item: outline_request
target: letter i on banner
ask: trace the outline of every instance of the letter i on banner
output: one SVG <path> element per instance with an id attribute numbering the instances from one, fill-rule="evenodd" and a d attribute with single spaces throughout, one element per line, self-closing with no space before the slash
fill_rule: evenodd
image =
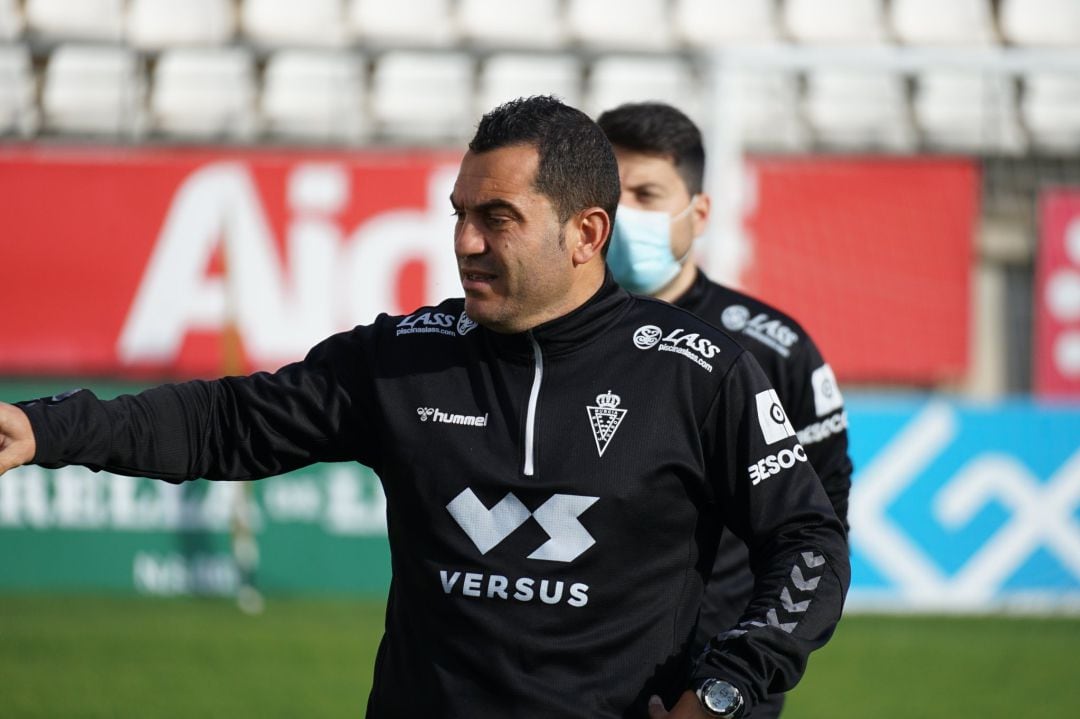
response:
<path id="1" fill-rule="evenodd" d="M 255 577 L 259 556 L 258 548 L 251 521 L 254 505 L 250 482 L 237 482 L 234 490 L 230 524 L 232 553 L 237 572 L 238 582 L 236 599 L 238 607 L 246 614 L 260 614 L 264 604 L 262 596 L 255 585 Z M 222 371 L 225 376 L 246 374 L 247 370 L 238 318 L 239 299 L 236 280 L 231 270 L 230 259 L 238 256 L 230 252 L 228 232 L 221 246 L 225 304 L 223 325 L 221 329 Z"/>

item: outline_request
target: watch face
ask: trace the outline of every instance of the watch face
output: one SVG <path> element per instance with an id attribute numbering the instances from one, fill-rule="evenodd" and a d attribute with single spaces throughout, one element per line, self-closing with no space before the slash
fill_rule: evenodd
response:
<path id="1" fill-rule="evenodd" d="M 706 709 L 710 712 L 720 716 L 734 716 L 742 704 L 742 697 L 734 686 L 726 682 L 718 680 L 708 681 L 702 688 L 701 699 Z"/>

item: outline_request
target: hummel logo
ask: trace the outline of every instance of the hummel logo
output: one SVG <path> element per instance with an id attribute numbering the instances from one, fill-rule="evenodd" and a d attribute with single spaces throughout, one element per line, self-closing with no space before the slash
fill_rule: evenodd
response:
<path id="1" fill-rule="evenodd" d="M 587 406 L 587 412 L 590 419 L 591 427 L 599 454 L 601 458 L 628 410 L 617 408 L 622 399 L 608 390 L 605 394 L 597 395 L 596 400 L 597 406 Z"/>
<path id="2" fill-rule="evenodd" d="M 555 494 L 532 513 L 512 492 L 490 509 L 486 508 L 471 489 L 467 488 L 447 505 L 447 509 L 482 554 L 486 554 L 510 535 L 532 516 L 551 538 L 527 556 L 527 558 L 570 563 L 595 543 L 594 539 L 577 520 L 599 497 Z"/>

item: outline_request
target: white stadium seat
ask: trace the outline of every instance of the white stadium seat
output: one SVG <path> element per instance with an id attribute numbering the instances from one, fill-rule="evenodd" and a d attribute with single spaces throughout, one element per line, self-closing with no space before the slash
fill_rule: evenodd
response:
<path id="1" fill-rule="evenodd" d="M 914 45 L 988 45 L 996 41 L 991 0 L 947 0 L 892 0 L 890 7 L 890 20 L 895 33 L 901 42 Z"/>
<path id="2" fill-rule="evenodd" d="M 776 42 L 778 38 L 776 7 L 774 0 L 739 0 L 735 2 L 718 2 L 714 0 L 675 0 L 674 12 L 674 25 L 677 35 L 688 44 L 694 47 L 705 48 L 718 44 L 759 44 Z"/>
<path id="3" fill-rule="evenodd" d="M 122 135 L 138 132 L 140 124 L 144 86 L 136 54 L 128 48 L 72 44 L 60 46 L 52 52 L 45 73 L 42 101 L 45 125 L 48 129 L 64 132 L 101 135 Z"/>
<path id="4" fill-rule="evenodd" d="M 1060 73 L 1037 73 L 1028 75 L 1024 79 L 1024 91 L 1020 107 L 1021 117 L 1030 134 L 1034 145 L 1043 150 L 1074 153 L 1080 150 L 1080 78 L 1073 75 Z"/>
<path id="5" fill-rule="evenodd" d="M 896 151 L 910 150 L 914 148 L 915 134 L 908 117 L 904 79 L 899 75 L 869 70 L 819 70 L 808 76 L 804 106 L 806 117 L 819 142 L 830 147 L 847 150 L 875 148 Z"/>
<path id="6" fill-rule="evenodd" d="M 815 44 L 869 44 L 882 42 L 886 37 L 882 0 L 787 0 L 784 4 L 784 22 L 792 37 L 800 42 Z"/>
<path id="7" fill-rule="evenodd" d="M 545 94 L 555 95 L 571 106 L 579 106 L 581 96 L 581 63 L 575 55 L 536 55 L 505 53 L 492 55 L 484 61 L 481 67 L 477 97 L 477 114 L 482 114 L 504 102 L 518 97 Z"/>
<path id="8" fill-rule="evenodd" d="M 566 40 L 559 0 L 514 0 L 510 7 L 505 0 L 459 0 L 458 18 L 462 35 L 473 43 L 503 47 L 540 48 L 557 48 Z"/>
<path id="9" fill-rule="evenodd" d="M 176 137 L 205 139 L 224 137 L 247 139 L 254 134 L 254 63 L 248 50 L 240 47 L 202 49 L 184 48 L 162 51 L 155 68 L 151 107 L 152 128 Z"/>
<path id="10" fill-rule="evenodd" d="M 31 135 L 36 129 L 38 116 L 35 100 L 35 83 L 28 49 L 23 45 L 0 46 L 0 136 L 14 132 L 25 137 Z"/>
<path id="11" fill-rule="evenodd" d="M 620 0 L 616 4 L 606 0 L 567 0 L 566 19 L 568 30 L 571 36 L 587 48 L 638 50 L 665 50 L 672 46 L 669 15 L 666 0 Z"/>
<path id="12" fill-rule="evenodd" d="M 1080 46 L 1080 3 L 1075 0 L 1003 0 L 999 10 L 1002 33 L 1007 41 L 1020 45 L 1037 45 L 1070 47 L 1075 48 Z"/>
<path id="13" fill-rule="evenodd" d="M 798 114 L 798 77 L 778 71 L 755 71 L 747 69 L 726 72 L 719 85 L 722 102 L 726 103 L 722 109 L 725 120 L 736 125 L 728 130 L 746 147 L 757 150 L 776 150 L 791 151 L 801 149 L 806 144 L 806 133 Z"/>
<path id="14" fill-rule="evenodd" d="M 586 112 L 595 117 L 602 112 L 627 102 L 659 101 L 674 105 L 695 120 L 699 120 L 701 109 L 699 99 L 701 93 L 686 62 L 676 57 L 654 57 L 607 55 L 599 58 L 593 63 L 589 77 L 585 102 Z"/>
<path id="15" fill-rule="evenodd" d="M 320 142 L 339 142 L 356 143 L 362 139 L 364 128 L 364 96 L 365 74 L 364 60 L 354 53 L 293 49 L 278 51 L 268 59 L 265 71 L 261 107 L 266 130 L 273 135 L 286 138 Z"/>
<path id="16" fill-rule="evenodd" d="M 17 38 L 22 32 L 24 24 L 23 18 L 16 0 L 0 0 L 0 40 L 9 40 Z"/>
<path id="17" fill-rule="evenodd" d="M 281 46 L 341 46 L 347 38 L 343 0 L 244 0 L 241 15 L 241 25 L 246 37 L 258 44 Z"/>
<path id="18" fill-rule="evenodd" d="M 124 25 L 124 0 L 27 0 L 25 8 L 27 29 L 42 36 L 64 39 L 119 40 L 123 37 Z"/>
<path id="19" fill-rule="evenodd" d="M 473 59 L 469 54 L 457 52 L 424 52 L 392 51 L 384 54 L 376 63 L 372 78 L 371 112 L 381 134 L 390 139 L 407 139 L 417 141 L 432 141 L 466 137 L 476 118 L 473 106 Z"/>
<path id="20" fill-rule="evenodd" d="M 451 0 L 350 0 L 347 19 L 351 34 L 367 43 L 382 46 L 420 46 L 443 47 L 451 44 L 458 38 L 458 30 L 452 10 Z"/>
<path id="21" fill-rule="evenodd" d="M 914 117 L 927 142 L 932 146 L 953 151 L 979 153 L 1014 153 L 1023 150 L 1023 137 L 1016 112 L 1016 98 L 1015 87 L 1011 78 L 992 75 L 958 71 L 931 71 L 918 76 L 913 101 Z"/>
<path id="22" fill-rule="evenodd" d="M 132 0 L 129 7 L 127 30 L 129 41 L 136 47 L 146 49 L 158 49 L 171 46 L 224 44 L 233 38 L 236 28 L 235 10 L 231 0 L 186 0 L 179 2 L 172 0 Z"/>

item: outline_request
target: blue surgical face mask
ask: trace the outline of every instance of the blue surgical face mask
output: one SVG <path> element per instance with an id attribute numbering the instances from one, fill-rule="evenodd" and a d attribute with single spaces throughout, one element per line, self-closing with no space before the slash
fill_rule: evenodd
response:
<path id="1" fill-rule="evenodd" d="M 662 211 L 647 211 L 619 205 L 607 256 L 607 262 L 617 282 L 630 291 L 649 294 L 659 290 L 672 281 L 678 274 L 689 255 L 689 250 L 682 258 L 675 258 L 671 246 L 671 224 L 685 216 L 692 208 L 696 194 L 685 209 L 673 217 Z"/>

